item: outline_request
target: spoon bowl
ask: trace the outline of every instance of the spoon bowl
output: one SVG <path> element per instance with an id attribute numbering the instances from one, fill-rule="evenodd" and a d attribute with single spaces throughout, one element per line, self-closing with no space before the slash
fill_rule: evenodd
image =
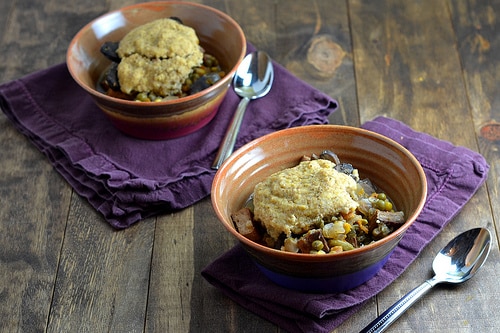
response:
<path id="1" fill-rule="evenodd" d="M 435 276 L 411 291 L 389 308 L 376 319 L 363 329 L 360 333 L 379 333 L 384 331 L 394 322 L 412 305 L 421 297 L 427 293 L 431 288 L 440 283 L 448 283 L 457 284 L 462 283 L 470 279 L 479 269 L 484 263 L 489 253 L 491 246 L 491 236 L 489 231 L 484 228 L 475 228 L 462 233 L 449 242 L 436 256 L 432 265 Z"/>
<path id="2" fill-rule="evenodd" d="M 239 104 L 224 138 L 211 169 L 218 169 L 223 162 L 232 154 L 237 136 L 241 125 L 246 108 L 250 100 L 256 99 L 265 96 L 271 89 L 274 77 L 274 72 L 271 59 L 268 54 L 262 51 L 256 51 L 248 54 L 240 64 L 236 71 L 233 81 L 234 90 L 242 99 Z"/>
<path id="3" fill-rule="evenodd" d="M 490 242 L 491 237 L 489 231 L 483 228 L 476 228 L 463 233 L 448 243 L 437 255 L 433 262 L 433 270 L 436 275 L 435 280 L 439 281 L 435 284 L 442 282 L 447 283 L 463 283 L 472 277 L 483 264 L 489 254 Z"/>
<path id="4" fill-rule="evenodd" d="M 243 98 L 254 99 L 265 96 L 271 89 L 274 76 L 274 73 L 271 61 L 268 55 L 264 52 L 260 51 L 255 51 L 246 56 L 238 68 L 233 79 L 233 87 L 236 94 Z"/>

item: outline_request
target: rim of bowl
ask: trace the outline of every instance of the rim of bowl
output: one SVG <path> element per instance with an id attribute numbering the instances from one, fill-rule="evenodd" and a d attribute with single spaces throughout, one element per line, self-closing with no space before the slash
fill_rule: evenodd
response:
<path id="1" fill-rule="evenodd" d="M 325 124 L 323 125 L 309 125 L 285 129 L 270 133 L 249 142 L 238 149 L 223 163 L 215 175 L 212 187 L 218 186 L 221 180 L 220 175 L 233 164 L 238 158 L 246 153 L 246 151 L 258 146 L 263 140 L 271 140 L 277 137 L 304 130 L 313 127 L 316 129 L 345 129 L 382 141 L 399 150 L 410 160 L 417 170 L 419 176 L 422 195 L 417 206 L 411 215 L 407 217 L 406 222 L 396 230 L 384 238 L 373 243 L 359 248 L 339 253 L 320 255 L 313 255 L 305 253 L 296 253 L 283 251 L 264 246 L 250 240 L 239 233 L 234 226 L 230 226 L 226 223 L 222 223 L 225 219 L 221 211 L 220 205 L 215 201 L 213 195 L 211 199 L 215 212 L 219 220 L 227 230 L 246 246 L 273 256 L 285 257 L 289 260 L 296 261 L 324 262 L 328 258 L 347 258 L 377 248 L 394 239 L 401 236 L 413 223 L 421 212 L 425 203 L 427 195 L 427 185 L 425 173 L 421 165 L 413 154 L 403 146 L 395 141 L 381 134 L 361 128 L 345 125 L 337 125 Z"/>
<path id="2" fill-rule="evenodd" d="M 106 100 L 112 102 L 119 102 L 131 106 L 135 106 L 144 105 L 144 102 L 123 99 L 110 96 L 100 92 L 84 83 L 75 73 L 70 58 L 70 51 L 84 33 L 90 29 L 95 22 L 113 14 L 125 11 L 129 11 L 148 6 L 180 5 L 190 7 L 198 7 L 215 13 L 225 18 L 237 31 L 242 41 L 243 47 L 238 60 L 231 70 L 227 73 L 225 77 L 233 77 L 239 64 L 240 64 L 246 54 L 246 37 L 240 25 L 231 17 L 227 14 L 215 8 L 205 5 L 196 3 L 180 1 L 154 1 L 152 2 L 140 3 L 127 6 L 114 10 L 108 12 L 95 18 L 80 29 L 71 40 L 66 53 L 66 61 L 68 70 L 75 81 L 84 89 L 92 95 Z M 218 89 L 221 85 L 225 84 L 225 80 L 220 80 L 211 86 L 197 93 L 176 99 L 158 102 L 154 103 L 155 106 L 174 105 L 182 103 L 198 98 L 203 95 L 209 94 L 214 90 Z M 150 106 L 153 104 L 147 104 Z"/>

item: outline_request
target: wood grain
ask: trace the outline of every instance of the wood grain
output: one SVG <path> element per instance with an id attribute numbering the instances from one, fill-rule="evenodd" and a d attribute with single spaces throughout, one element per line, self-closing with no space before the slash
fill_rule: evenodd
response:
<path id="1" fill-rule="evenodd" d="M 464 1 L 457 3 L 451 2 L 451 9 L 452 17 L 457 33 L 458 47 L 464 70 L 464 77 L 480 151 L 486 158 L 490 164 L 490 174 L 487 183 L 495 221 L 499 221 L 500 215 L 500 195 L 498 186 L 500 135 L 498 121 L 500 121 L 500 100 L 498 96 L 500 73 L 500 64 L 497 59 L 500 51 L 500 37 L 497 32 L 500 27 L 500 20 L 497 13 L 500 8 L 500 1 Z M 485 135 L 481 131 L 489 125 L 493 125 L 493 135 Z"/>
<path id="2" fill-rule="evenodd" d="M 192 315 L 191 310 L 188 306 L 191 301 L 193 283 L 195 276 L 193 251 L 194 245 L 193 231 L 194 227 L 194 208 L 190 207 L 176 214 L 171 214 L 158 218 L 157 227 L 155 231 L 155 241 L 151 271 L 146 330 L 152 332 L 156 331 L 185 332 L 189 331 L 189 327 Z"/>
<path id="3" fill-rule="evenodd" d="M 119 233 L 103 222 L 84 200 L 74 195 L 70 207 L 64 241 L 51 308 L 51 312 L 47 329 L 50 332 L 84 332 L 121 331 L 139 332 L 143 330 L 148 296 L 152 252 L 154 239 L 155 223 L 152 219 L 142 221 L 142 225 L 135 225 Z"/>
<path id="4" fill-rule="evenodd" d="M 1 222 L 0 227 L 0 277 L 0 315 L 2 319 L 0 326 L 2 331 L 18 331 L 43 330 L 49 313 L 61 247 L 64 237 L 65 222 L 70 195 L 70 191 L 48 164 L 42 160 L 39 154 L 30 147 L 23 146 L 24 142 L 15 149 L 19 154 L 17 160 L 9 158 L 8 160 L 17 164 L 8 170 L 9 163 L 2 163 L 0 174 L 0 218 Z M 1 131 L 0 140 L 15 143 L 15 139 L 6 137 L 10 131 Z M 60 203 L 56 207 L 52 206 L 54 201 Z M 2 153 L 2 157 L 7 157 Z"/>
<path id="5" fill-rule="evenodd" d="M 416 304 L 390 328 L 390 332 L 491 332 L 500 330 L 500 318 L 493 310 L 499 305 L 500 253 L 498 249 L 500 210 L 499 178 L 500 110 L 500 63 L 497 58 L 500 51 L 500 0 L 432 0 L 410 1 L 386 0 L 195 0 L 227 12 L 242 26 L 248 40 L 298 77 L 338 100 L 339 108 L 330 118 L 330 122 L 358 126 L 378 115 L 386 115 L 403 121 L 415 129 L 483 153 L 491 167 L 488 181 L 464 208 L 394 283 L 364 305 L 361 310 L 336 329 L 336 333 L 358 331 L 405 293 L 431 276 L 431 263 L 434 256 L 447 241 L 463 230 L 478 226 L 488 227 L 495 237 L 490 259 L 476 277 L 462 286 L 437 288 Z M 42 154 L 0 113 L 0 324 L 0 332 L 283 332 L 280 328 L 248 311 L 231 300 L 201 277 L 201 271 L 211 262 L 235 245 L 235 240 L 219 225 L 208 198 L 182 211 L 144 220 L 126 230 L 114 231 L 57 173 Z M 3 56 L 0 65 L 0 84 L 64 61 L 67 46 L 76 32 L 89 21 L 103 13 L 140 1 L 130 0 L 93 1 L 33 0 L 0 3 L 0 46 Z"/>
<path id="6" fill-rule="evenodd" d="M 397 2 L 387 0 L 380 9 L 380 2 L 351 1 L 352 28 L 360 112 L 368 120 L 377 115 L 386 115 L 403 121 L 416 129 L 478 151 L 475 126 L 468 100 L 468 93 L 463 80 L 460 55 L 456 51 L 456 40 L 453 22 L 441 19 L 449 16 L 448 3 L 441 1 Z M 481 281 L 473 280 L 477 293 L 466 295 L 469 305 L 465 306 L 464 299 L 456 296 L 457 292 L 453 289 L 440 290 L 427 296 L 394 325 L 394 330 L 419 332 L 460 330 L 485 331 L 489 329 L 487 320 L 475 322 L 474 327 L 469 318 L 479 316 L 471 309 L 480 309 L 480 313 L 487 317 L 489 308 L 495 301 L 481 295 L 482 285 L 495 282 L 491 277 L 498 268 L 494 265 L 483 268 Z M 483 188 L 444 232 L 438 236 L 435 243 L 423 252 L 416 264 L 412 265 L 393 285 L 390 290 L 382 292 L 377 298 L 381 309 L 385 309 L 411 289 L 430 277 L 430 267 L 434 254 L 456 233 L 475 226 L 492 227 L 489 213 L 488 194 Z M 437 310 L 446 307 L 459 310 L 462 316 Z M 410 286 L 408 281 L 414 281 Z"/>

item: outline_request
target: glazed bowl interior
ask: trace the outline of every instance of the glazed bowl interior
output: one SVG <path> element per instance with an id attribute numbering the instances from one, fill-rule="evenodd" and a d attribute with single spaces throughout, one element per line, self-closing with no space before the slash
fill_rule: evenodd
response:
<path id="1" fill-rule="evenodd" d="M 161 111 L 161 105 L 179 104 L 189 99 L 194 99 L 200 95 L 209 94 L 221 86 L 227 86 L 235 72 L 235 68 L 244 57 L 246 50 L 246 42 L 243 32 L 237 23 L 227 15 L 213 8 L 195 3 L 171 1 L 167 2 L 152 2 L 133 5 L 106 14 L 92 21 L 79 31 L 70 44 L 67 56 L 67 64 L 70 72 L 77 83 L 95 97 L 110 102 L 125 104 L 133 108 L 142 108 L 145 103 L 120 99 L 108 96 L 96 90 L 98 80 L 111 63 L 99 50 L 104 42 L 121 40 L 128 32 L 134 28 L 157 19 L 175 16 L 181 19 L 184 24 L 195 29 L 200 40 L 200 45 L 209 53 L 216 57 L 227 74 L 222 80 L 201 92 L 187 97 L 174 100 L 155 103 L 156 109 Z M 150 107 L 146 111 L 155 113 Z"/>
<path id="2" fill-rule="evenodd" d="M 388 257 L 407 229 L 413 223 L 423 207 L 427 192 L 425 174 L 420 164 L 410 152 L 394 141 L 376 133 L 354 127 L 330 125 L 312 125 L 283 130 L 264 136 L 249 143 L 235 152 L 221 167 L 215 176 L 212 186 L 212 204 L 217 215 L 222 224 L 243 246 L 260 268 L 283 276 L 292 276 L 298 278 L 326 279 L 350 275 L 371 267 L 370 272 L 356 277 L 362 282 L 374 274 Z M 283 169 L 297 165 L 303 155 L 319 154 L 327 148 L 337 154 L 342 162 L 350 163 L 359 170 L 361 178 L 368 178 L 394 201 L 396 208 L 404 212 L 406 220 L 405 224 L 383 239 L 364 247 L 336 254 L 316 255 L 286 252 L 272 249 L 247 239 L 237 232 L 230 215 L 243 207 L 253 191 L 255 185 L 273 173 Z M 349 285 L 334 291 L 340 291 L 354 287 Z M 303 281 L 299 281 L 293 288 L 300 288 Z"/>

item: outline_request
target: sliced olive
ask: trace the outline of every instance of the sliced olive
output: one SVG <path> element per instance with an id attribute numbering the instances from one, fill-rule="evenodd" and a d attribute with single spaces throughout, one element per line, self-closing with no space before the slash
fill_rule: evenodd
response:
<path id="1" fill-rule="evenodd" d="M 114 62 L 120 62 L 120 58 L 116 52 L 119 46 L 119 42 L 110 42 L 108 41 L 103 44 L 100 49 L 100 52 L 104 55 L 110 60 Z"/>

